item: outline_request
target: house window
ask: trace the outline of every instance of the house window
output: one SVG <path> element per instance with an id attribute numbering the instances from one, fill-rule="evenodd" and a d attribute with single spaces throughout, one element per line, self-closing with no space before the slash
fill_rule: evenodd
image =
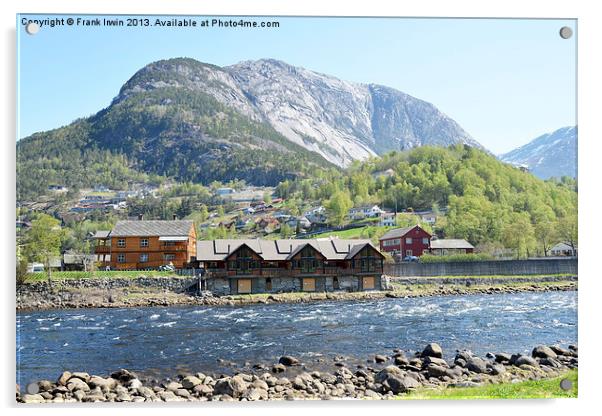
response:
<path id="1" fill-rule="evenodd" d="M 406 244 L 412 244 L 412 240 L 413 242 L 412 238 L 406 238 L 405 241 L 406 239 Z"/>
<path id="2" fill-rule="evenodd" d="M 424 245 L 428 245 L 429 243 L 429 239 L 427 238 L 423 238 L 422 241 Z"/>
<path id="3" fill-rule="evenodd" d="M 147 238 L 144 238 L 140 240 L 140 247 L 147 247 L 149 246 L 149 242 Z"/>
<path id="4" fill-rule="evenodd" d="M 122 247 L 122 248 L 126 246 L 126 243 L 125 239 L 118 239 L 117 244 L 118 247 Z"/>
<path id="5" fill-rule="evenodd" d="M 148 254 L 146 253 L 142 253 L 141 255 L 140 253 L 139 260 L 141 263 L 148 262 Z"/>
<path id="6" fill-rule="evenodd" d="M 411 256 L 413 255 L 413 251 L 411 250 L 406 250 L 406 256 Z"/>
<path id="7" fill-rule="evenodd" d="M 175 254 L 165 254 L 164 256 L 164 260 L 169 261 L 175 260 Z"/>
<path id="8" fill-rule="evenodd" d="M 118 254 L 117 259 L 118 262 L 120 263 L 124 263 L 125 261 L 125 254 Z"/>

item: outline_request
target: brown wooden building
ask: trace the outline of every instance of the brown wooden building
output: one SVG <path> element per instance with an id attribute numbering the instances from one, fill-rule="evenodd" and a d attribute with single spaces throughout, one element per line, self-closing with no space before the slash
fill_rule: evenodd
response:
<path id="1" fill-rule="evenodd" d="M 197 260 L 207 271 L 207 280 L 209 289 L 220 294 L 305 291 L 360 290 L 382 289 L 381 281 L 384 257 L 368 240 L 326 239 L 299 239 L 265 240 L 255 239 L 198 241 Z"/>
<path id="2" fill-rule="evenodd" d="M 185 268 L 196 259 L 196 233 L 193 221 L 183 220 L 164 221 L 160 220 L 139 220 L 137 221 L 119 221 L 110 232 L 102 231 L 97 232 L 95 236 L 95 254 L 102 267 L 109 267 L 113 270 L 133 270 L 156 269 L 161 266 L 171 264 L 176 268 Z"/>

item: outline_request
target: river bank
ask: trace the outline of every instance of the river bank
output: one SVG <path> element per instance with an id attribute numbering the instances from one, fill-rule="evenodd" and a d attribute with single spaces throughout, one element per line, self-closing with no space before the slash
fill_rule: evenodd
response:
<path id="1" fill-rule="evenodd" d="M 349 292 L 304 292 L 218 296 L 213 296 L 207 293 L 197 294 L 198 281 L 192 278 L 172 277 L 109 278 L 99 279 L 67 279 L 54 281 L 50 284 L 46 281 L 27 283 L 17 288 L 16 309 L 21 311 L 38 310 L 90 308 L 112 308 L 195 305 L 200 306 L 239 306 L 257 304 L 282 303 L 300 303 L 322 301 L 375 300 L 373 299 L 456 295 L 578 290 L 577 276 L 561 276 L 540 276 L 536 277 L 522 276 L 410 278 L 390 278 L 389 290 L 381 291 Z"/>
<path id="2" fill-rule="evenodd" d="M 430 343 L 422 350 L 409 355 L 398 349 L 371 357 L 363 364 L 352 365 L 335 356 L 336 371 L 315 371 L 293 356 L 283 356 L 271 368 L 259 367 L 253 371 L 237 372 L 233 375 L 194 373 L 181 373 L 170 379 L 159 381 L 140 378 L 133 372 L 123 369 L 114 372 L 108 376 L 99 376 L 81 372 L 62 372 L 56 381 L 42 380 L 27 386 L 27 391 L 22 393 L 17 385 L 16 401 L 24 403 L 107 402 L 238 401 L 276 400 L 324 400 L 348 398 L 376 400 L 402 398 L 415 391 L 475 387 L 504 383 L 517 383 L 528 380 L 545 380 L 562 376 L 578 368 L 578 347 L 572 344 L 566 348 L 556 345 L 535 347 L 530 354 L 489 353 L 484 357 L 479 357 L 467 350 L 457 351 L 452 362 L 443 359 L 443 350 L 437 343 Z"/>

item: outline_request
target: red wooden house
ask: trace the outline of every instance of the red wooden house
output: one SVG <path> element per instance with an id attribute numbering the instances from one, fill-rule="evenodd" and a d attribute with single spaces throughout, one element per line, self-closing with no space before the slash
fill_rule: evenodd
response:
<path id="1" fill-rule="evenodd" d="M 432 236 L 418 225 L 414 226 L 394 229 L 389 231 L 380 238 L 380 250 L 392 254 L 397 254 L 403 257 L 408 256 L 420 256 L 426 252 L 428 253 L 430 249 L 430 240 Z"/>

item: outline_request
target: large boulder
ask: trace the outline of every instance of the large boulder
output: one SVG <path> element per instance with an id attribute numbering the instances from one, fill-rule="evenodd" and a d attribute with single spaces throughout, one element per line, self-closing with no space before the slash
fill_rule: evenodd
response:
<path id="1" fill-rule="evenodd" d="M 374 361 L 377 363 L 383 363 L 387 361 L 387 357 L 383 355 L 378 354 L 374 356 Z"/>
<path id="2" fill-rule="evenodd" d="M 279 358 L 279 363 L 286 366 L 292 366 L 299 365 L 300 363 L 298 359 L 294 357 L 290 356 L 283 356 Z"/>
<path id="3" fill-rule="evenodd" d="M 478 357 L 472 357 L 467 363 L 466 368 L 470 371 L 477 373 L 486 373 L 487 371 L 487 366 L 486 362 L 482 359 Z"/>
<path id="4" fill-rule="evenodd" d="M 389 377 L 394 376 L 400 378 L 404 377 L 405 375 L 404 371 L 393 365 L 391 365 L 386 367 L 380 371 L 375 375 L 374 380 L 377 383 L 382 383 L 388 379 Z"/>
<path id="5" fill-rule="evenodd" d="M 429 357 L 442 358 L 443 354 L 442 348 L 441 348 L 439 344 L 435 343 L 429 343 L 424 349 L 421 354 L 422 357 Z"/>
<path id="6" fill-rule="evenodd" d="M 443 367 L 449 367 L 448 363 L 444 360 L 441 358 L 432 357 L 428 356 L 423 359 L 423 362 L 424 366 L 428 366 L 430 364 L 434 364 Z"/>
<path id="7" fill-rule="evenodd" d="M 532 352 L 532 357 L 537 358 L 551 358 L 556 359 L 557 355 L 551 348 L 546 346 L 541 345 L 536 347 L 535 347 Z"/>
<path id="8" fill-rule="evenodd" d="M 387 379 L 387 383 L 391 391 L 395 394 L 404 393 L 412 389 L 420 386 L 420 384 L 414 379 L 410 377 L 402 377 L 392 376 Z"/>
<path id="9" fill-rule="evenodd" d="M 106 378 L 106 379 L 102 377 L 93 375 L 88 382 L 89 386 L 93 387 L 91 388 L 99 387 L 102 389 L 106 389 L 110 390 L 114 388 L 117 384 L 117 383 L 116 379 L 112 378 Z"/>
<path id="10" fill-rule="evenodd" d="M 511 361 L 512 357 L 510 354 L 504 353 L 496 353 L 495 356 L 495 361 L 498 363 L 506 363 Z"/>
<path id="11" fill-rule="evenodd" d="M 574 356 L 574 352 L 571 351 L 567 349 L 561 347 L 557 345 L 554 345 L 549 348 L 553 351 L 558 355 L 563 356 Z"/>
<path id="12" fill-rule="evenodd" d="M 514 365 L 517 366 L 526 365 L 534 367 L 538 367 L 539 365 L 537 361 L 533 358 L 529 356 L 525 355 L 519 355 L 514 361 Z"/>
<path id="13" fill-rule="evenodd" d="M 435 364 L 429 364 L 426 368 L 427 373 L 428 377 L 438 378 L 446 376 L 448 376 L 448 373 L 449 369 L 445 367 Z"/>
<path id="14" fill-rule="evenodd" d="M 246 391 L 248 387 L 247 383 L 243 379 L 243 378 L 237 375 L 233 377 L 227 377 L 220 379 L 218 379 L 215 385 L 214 390 L 214 395 L 227 395 L 233 398 L 237 398 L 242 396 Z"/>
<path id="15" fill-rule="evenodd" d="M 82 380 L 81 379 L 76 377 L 72 377 L 69 381 L 67 385 L 67 388 L 71 391 L 76 391 L 80 390 L 84 392 L 86 392 L 90 391 L 90 388 L 87 383 Z"/>
<path id="16" fill-rule="evenodd" d="M 72 375 L 71 372 L 67 371 L 64 371 L 59 377 L 57 381 L 57 384 L 62 386 L 66 386 L 68 382 Z"/>
<path id="17" fill-rule="evenodd" d="M 403 352 L 400 351 L 400 352 L 395 353 L 394 357 L 394 361 L 395 365 L 408 365 L 409 363 L 409 361 Z"/>
<path id="18" fill-rule="evenodd" d="M 183 388 L 188 389 L 192 389 L 197 385 L 201 384 L 202 380 L 195 376 L 190 376 L 184 377 L 181 382 Z"/>
<path id="19" fill-rule="evenodd" d="M 137 379 L 138 377 L 133 373 L 125 369 L 121 369 L 117 371 L 116 371 L 111 374 L 111 378 L 115 379 L 123 383 L 126 383 L 133 379 Z"/>

